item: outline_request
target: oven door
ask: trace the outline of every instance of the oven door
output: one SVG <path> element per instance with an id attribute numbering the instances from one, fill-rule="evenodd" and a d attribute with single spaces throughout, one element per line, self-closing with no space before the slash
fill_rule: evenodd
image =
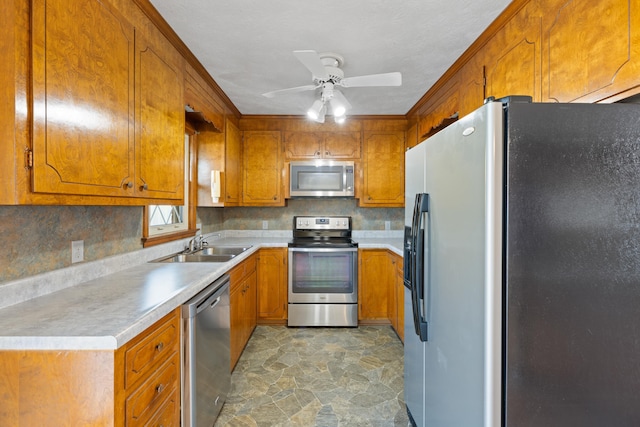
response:
<path id="1" fill-rule="evenodd" d="M 288 292 L 288 303 L 357 303 L 357 248 L 311 248 L 289 247 Z"/>

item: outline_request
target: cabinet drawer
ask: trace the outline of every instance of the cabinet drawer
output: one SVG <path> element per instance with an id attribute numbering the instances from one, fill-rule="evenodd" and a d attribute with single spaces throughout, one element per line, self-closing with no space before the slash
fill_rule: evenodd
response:
<path id="1" fill-rule="evenodd" d="M 129 388 L 153 368 L 153 366 L 165 360 L 170 354 L 179 349 L 179 318 L 176 311 L 167 317 L 156 326 L 154 326 L 140 335 L 145 337 L 127 349 L 125 353 L 125 388 Z"/>
<path id="2" fill-rule="evenodd" d="M 177 403 L 179 396 L 179 353 L 175 352 L 167 362 L 159 368 L 157 372 L 141 384 L 125 401 L 125 418 L 127 426 L 138 426 L 145 425 L 146 421 L 152 417 L 169 399 L 174 399 Z"/>
<path id="3" fill-rule="evenodd" d="M 144 424 L 145 427 L 176 426 L 180 426 L 180 396 L 177 387 L 175 391 L 169 398 L 152 417 L 149 421 Z"/>
<path id="4" fill-rule="evenodd" d="M 229 272 L 230 278 L 231 288 L 233 288 L 239 284 L 242 280 L 252 272 L 256 270 L 256 255 L 254 254 L 233 269 Z"/>

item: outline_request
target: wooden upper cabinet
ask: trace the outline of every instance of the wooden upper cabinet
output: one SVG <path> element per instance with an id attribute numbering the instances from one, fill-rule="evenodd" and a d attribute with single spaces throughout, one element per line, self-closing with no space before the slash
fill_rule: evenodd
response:
<path id="1" fill-rule="evenodd" d="M 365 131 L 363 148 L 362 189 L 360 193 L 359 205 L 363 207 L 404 207 L 404 163 L 405 131 Z"/>
<path id="2" fill-rule="evenodd" d="M 284 201 L 282 186 L 282 178 L 281 139 L 281 133 L 277 131 L 243 131 L 243 138 L 243 205 L 250 206 L 284 206 Z"/>
<path id="3" fill-rule="evenodd" d="M 500 30 L 493 37 L 480 54 L 486 69 L 486 97 L 492 97 L 499 98 L 512 95 L 522 95 L 531 96 L 534 101 L 540 101 L 541 94 L 540 81 L 541 34 L 540 27 L 540 16 L 536 11 L 535 4 L 530 3 L 521 10 Z"/>
<path id="4" fill-rule="evenodd" d="M 183 89 L 184 59 L 163 35 L 151 25 L 144 26 L 146 33 L 136 27 L 106 1 L 82 0 L 71 2 L 60 0 L 33 0 L 33 19 L 31 44 L 33 65 L 33 153 L 32 192 L 51 194 L 137 197 L 155 199 L 178 200 L 183 198 L 184 164 L 184 98 Z"/>
<path id="5" fill-rule="evenodd" d="M 293 131 L 284 133 L 284 146 L 285 160 L 335 159 L 360 159 L 361 153 L 360 147 L 361 143 L 360 132 L 314 132 Z"/>
<path id="6" fill-rule="evenodd" d="M 226 120 L 225 145 L 225 198 L 224 202 L 225 206 L 239 206 L 242 201 L 242 152 L 241 148 L 242 142 L 241 133 L 237 126 L 231 120 Z"/>
<path id="7" fill-rule="evenodd" d="M 173 199 L 182 199 L 184 190 L 184 170 L 185 154 L 184 131 L 185 126 L 184 103 L 184 60 L 179 53 L 159 31 L 155 30 L 149 36 L 144 37 L 138 32 L 136 36 L 136 158 L 136 192 L 142 197 Z"/>
<path id="8" fill-rule="evenodd" d="M 640 64 L 640 14 L 637 9 L 637 2 L 626 0 L 601 0 L 590 2 L 571 0 L 541 0 L 545 13 L 543 19 L 543 33 L 545 40 L 543 47 L 543 100 L 562 102 L 593 102 L 615 96 L 631 88 L 639 86 Z"/>
<path id="9" fill-rule="evenodd" d="M 72 2 L 61 0 L 33 0 L 33 21 L 32 47 L 33 69 L 33 163 L 32 186 L 34 192 L 51 193 L 118 196 L 134 195 L 134 27 L 107 3 L 94 0 L 80 0 Z"/>
<path id="10" fill-rule="evenodd" d="M 225 123 L 224 114 L 224 108 L 219 105 L 214 96 L 210 87 L 198 73 L 192 67 L 187 66 L 185 74 L 185 103 L 192 112 L 188 112 L 187 115 L 191 121 L 201 122 L 202 126 L 196 126 L 198 130 L 223 132 Z"/>

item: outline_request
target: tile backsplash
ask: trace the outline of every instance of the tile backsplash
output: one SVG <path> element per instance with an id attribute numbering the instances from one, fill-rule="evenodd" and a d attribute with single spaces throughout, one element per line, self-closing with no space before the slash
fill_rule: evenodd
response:
<path id="1" fill-rule="evenodd" d="M 110 206 L 0 206 L 0 283 L 14 280 L 70 266 L 71 262 L 71 241 L 84 240 L 84 261 L 94 261 L 115 255 L 136 251 L 142 248 L 142 207 Z M 263 230 L 264 220 L 268 230 L 291 230 L 294 215 L 352 215 L 354 231 L 373 230 L 385 230 L 385 221 L 389 221 L 391 231 L 403 229 L 404 208 L 358 208 L 356 199 L 291 199 L 285 207 L 274 208 L 251 207 L 197 208 L 198 223 L 202 225 L 202 232 L 206 234 L 221 230 Z"/>

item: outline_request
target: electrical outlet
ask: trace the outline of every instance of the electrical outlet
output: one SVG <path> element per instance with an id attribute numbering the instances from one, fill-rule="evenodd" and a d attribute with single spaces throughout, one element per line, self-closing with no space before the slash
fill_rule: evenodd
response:
<path id="1" fill-rule="evenodd" d="M 263 220 L 262 223 L 262 229 L 267 230 L 268 228 L 268 222 L 267 220 Z"/>
<path id="2" fill-rule="evenodd" d="M 71 243 L 72 259 L 71 258 L 72 263 L 82 262 L 84 258 L 83 252 L 84 250 L 84 242 L 83 240 L 80 240 L 76 241 L 72 241 Z"/>
<path id="3" fill-rule="evenodd" d="M 390 230 L 391 228 L 391 226 L 390 221 L 385 221 L 385 230 Z"/>

